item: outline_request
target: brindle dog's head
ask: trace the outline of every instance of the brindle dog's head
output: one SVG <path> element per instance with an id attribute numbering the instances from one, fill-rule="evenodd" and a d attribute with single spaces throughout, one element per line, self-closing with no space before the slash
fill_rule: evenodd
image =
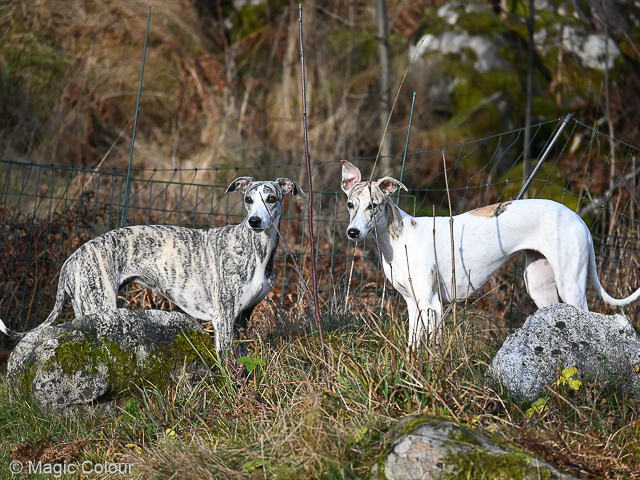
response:
<path id="1" fill-rule="evenodd" d="M 347 234 L 349 238 L 356 241 L 364 239 L 377 223 L 377 228 L 386 228 L 393 225 L 394 210 L 388 210 L 392 203 L 390 196 L 397 192 L 399 188 L 408 190 L 401 182 L 390 177 L 385 177 L 373 182 L 361 182 L 361 171 L 348 161 L 342 160 L 342 189 L 347 195 L 347 206 L 350 217 L 350 222 L 347 228 Z M 394 236 L 394 231 L 390 228 L 390 233 Z"/>
<path id="2" fill-rule="evenodd" d="M 252 230 L 260 232 L 267 229 L 272 225 L 278 223 L 283 211 L 283 201 L 286 194 L 291 193 L 296 196 L 306 197 L 305 193 L 299 185 L 287 178 L 279 178 L 274 181 L 256 181 L 251 177 L 239 177 L 234 180 L 226 190 L 225 194 L 236 191 L 244 194 L 244 203 L 248 213 L 247 218 L 247 223 Z"/>

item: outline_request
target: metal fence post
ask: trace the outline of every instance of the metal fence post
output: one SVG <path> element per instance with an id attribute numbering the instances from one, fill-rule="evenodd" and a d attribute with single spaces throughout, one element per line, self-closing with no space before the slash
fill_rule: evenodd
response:
<path id="1" fill-rule="evenodd" d="M 136 108 L 134 122 L 130 154 L 126 183 L 126 186 L 124 202 L 124 211 L 121 220 L 120 227 L 125 227 L 127 223 L 128 210 L 131 182 L 131 178 L 132 158 L 134 150 L 135 136 L 136 136 L 138 115 L 140 104 L 141 92 L 143 81 L 143 77 L 146 55 L 150 22 L 151 12 L 151 7 L 149 7 L 148 16 L 142 62 L 139 85 Z"/>
<path id="2" fill-rule="evenodd" d="M 558 130 L 554 136 L 549 144 L 548 144 L 535 167 L 525 180 L 521 188 L 516 197 L 516 201 L 517 200 L 521 199 L 524 194 L 530 186 L 537 173 L 541 167 L 553 146 L 568 123 L 572 116 L 570 113 L 564 119 Z"/>

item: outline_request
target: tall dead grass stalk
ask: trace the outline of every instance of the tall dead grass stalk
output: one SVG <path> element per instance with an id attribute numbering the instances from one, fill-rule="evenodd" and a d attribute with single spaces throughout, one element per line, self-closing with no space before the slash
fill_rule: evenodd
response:
<path id="1" fill-rule="evenodd" d="M 299 28 L 301 71 L 302 97 L 304 140 L 305 159 L 307 167 L 308 191 L 309 195 L 308 204 L 308 221 L 310 250 L 312 269 L 313 291 L 313 313 L 317 325 L 320 338 L 323 362 L 324 362 L 327 383 L 331 385 L 331 375 L 328 360 L 323 328 L 320 316 L 319 307 L 317 271 L 317 263 L 313 222 L 313 189 L 311 165 L 309 150 L 306 97 L 304 50 L 302 16 L 303 18 L 303 9 L 302 4 L 299 4 L 299 18 L 298 16 Z"/>

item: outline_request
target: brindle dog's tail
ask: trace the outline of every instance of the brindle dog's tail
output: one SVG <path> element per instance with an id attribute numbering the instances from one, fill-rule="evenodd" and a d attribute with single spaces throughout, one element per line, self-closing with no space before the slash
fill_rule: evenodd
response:
<path id="1" fill-rule="evenodd" d="M 29 332 L 18 332 L 8 329 L 2 320 L 0 318 L 0 331 L 11 338 L 20 339 L 28 333 L 41 329 L 52 324 L 56 321 L 63 309 L 66 296 L 65 289 L 61 286 L 59 286 L 56 296 L 55 304 L 51 313 L 44 322 Z"/>

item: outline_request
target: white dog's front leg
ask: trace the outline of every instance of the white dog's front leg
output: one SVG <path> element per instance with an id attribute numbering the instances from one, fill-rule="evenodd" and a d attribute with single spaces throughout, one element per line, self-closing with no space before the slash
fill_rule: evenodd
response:
<path id="1" fill-rule="evenodd" d="M 421 300 L 419 303 L 421 307 L 421 317 L 424 328 L 423 333 L 427 342 L 432 342 L 436 345 L 439 345 L 442 335 L 442 320 L 441 303 L 439 297 L 435 296 L 428 300 Z"/>
<path id="2" fill-rule="evenodd" d="M 413 299 L 404 297 L 407 303 L 409 318 L 408 343 L 407 350 L 412 351 L 419 341 L 421 337 L 420 326 L 418 315 L 418 309 L 416 304 Z"/>
<path id="3" fill-rule="evenodd" d="M 415 350 L 419 348 L 422 341 L 433 342 L 438 345 L 442 334 L 441 307 L 438 296 L 431 299 L 420 299 L 417 304 L 413 299 L 407 299 L 409 319 L 408 349 Z"/>

